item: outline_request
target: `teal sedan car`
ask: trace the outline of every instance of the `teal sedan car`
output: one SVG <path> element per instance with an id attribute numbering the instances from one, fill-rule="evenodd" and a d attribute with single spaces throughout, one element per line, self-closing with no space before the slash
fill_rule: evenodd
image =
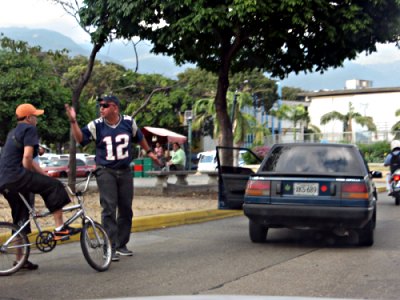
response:
<path id="1" fill-rule="evenodd" d="M 382 177 L 381 172 L 370 172 L 361 152 L 355 145 L 341 144 L 307 143 L 291 143 L 289 144 L 275 144 L 264 159 L 257 171 L 247 176 L 245 187 L 243 194 L 243 210 L 249 221 L 249 234 L 252 242 L 261 243 L 266 241 L 269 228 L 319 229 L 329 230 L 338 235 L 343 235 L 354 230 L 358 235 L 359 245 L 370 246 L 374 244 L 374 230 L 376 225 L 377 205 L 377 192 L 372 179 Z M 238 188 L 239 184 L 232 181 L 239 178 L 233 174 L 221 174 L 224 195 L 219 195 L 224 201 L 225 206 L 229 206 L 229 199 L 238 199 L 238 190 L 235 194 L 227 186 L 232 184 Z"/>

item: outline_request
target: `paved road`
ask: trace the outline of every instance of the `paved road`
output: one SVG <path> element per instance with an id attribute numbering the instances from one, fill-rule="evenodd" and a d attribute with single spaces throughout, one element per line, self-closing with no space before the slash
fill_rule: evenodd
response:
<path id="1" fill-rule="evenodd" d="M 376 232 L 376 241 L 374 246 L 361 248 L 355 245 L 357 237 L 337 238 L 312 232 L 302 232 L 283 229 L 270 230 L 268 244 L 252 244 L 248 237 L 247 219 L 243 216 L 193 225 L 181 226 L 162 230 L 134 233 L 130 246 L 135 252 L 134 257 L 122 258 L 120 262 L 114 263 L 107 272 L 97 273 L 86 264 L 77 243 L 57 247 L 53 252 L 45 254 L 33 254 L 31 259 L 40 264 L 40 270 L 33 272 L 20 272 L 12 276 L 0 278 L 0 299 L 91 299 L 95 298 L 162 295 L 224 294 L 310 296 L 344 298 L 397 299 L 400 291 L 400 207 L 396 207 L 391 199 L 380 193 L 378 212 L 378 226 Z"/>

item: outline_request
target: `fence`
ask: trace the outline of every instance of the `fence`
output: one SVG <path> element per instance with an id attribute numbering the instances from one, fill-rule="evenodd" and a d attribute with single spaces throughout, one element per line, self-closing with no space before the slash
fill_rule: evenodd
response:
<path id="1" fill-rule="evenodd" d="M 351 143 L 355 144 L 360 143 L 365 144 L 369 144 L 381 141 L 387 141 L 389 142 L 396 138 L 400 140 L 400 132 L 393 133 L 390 131 L 379 131 L 375 132 L 367 131 L 347 132 L 341 133 L 334 132 L 328 133 L 314 133 L 304 134 L 297 132 L 295 137 L 294 131 L 287 131 L 283 133 L 266 136 L 264 144 L 271 145 L 277 143 L 305 142 L 318 142 L 341 143 Z M 252 146 L 252 137 L 249 137 L 247 141 L 244 145 L 246 147 Z"/>

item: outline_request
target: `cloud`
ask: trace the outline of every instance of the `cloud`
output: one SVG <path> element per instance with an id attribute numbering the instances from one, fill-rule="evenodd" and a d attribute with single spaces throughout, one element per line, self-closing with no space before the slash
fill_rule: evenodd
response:
<path id="1" fill-rule="evenodd" d="M 366 55 L 365 52 L 360 54 L 359 54 L 358 58 L 353 62 L 362 65 L 390 63 L 400 60 L 400 51 L 393 42 L 389 44 L 378 44 L 377 47 L 377 52 L 375 52 L 369 55 Z"/>
<path id="2" fill-rule="evenodd" d="M 11 0 L 13 1 L 2 0 L 0 3 L 0 27 L 21 27 L 41 29 L 48 29 L 57 31 L 69 37 L 78 43 L 82 43 L 90 41 L 90 37 L 78 24 L 74 18 L 65 12 L 61 6 L 48 0 Z"/>

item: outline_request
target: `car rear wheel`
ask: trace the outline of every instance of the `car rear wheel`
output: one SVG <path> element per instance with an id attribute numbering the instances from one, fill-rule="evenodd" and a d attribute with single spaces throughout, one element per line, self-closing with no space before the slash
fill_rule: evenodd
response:
<path id="1" fill-rule="evenodd" d="M 375 208 L 374 214 L 370 221 L 366 224 L 366 226 L 358 231 L 359 243 L 360 246 L 372 246 L 374 243 L 374 231 L 376 219 L 376 210 Z"/>
<path id="2" fill-rule="evenodd" d="M 263 225 L 258 224 L 251 220 L 249 220 L 249 232 L 250 238 L 253 243 L 262 243 L 266 242 L 268 230 L 268 227 Z"/>

